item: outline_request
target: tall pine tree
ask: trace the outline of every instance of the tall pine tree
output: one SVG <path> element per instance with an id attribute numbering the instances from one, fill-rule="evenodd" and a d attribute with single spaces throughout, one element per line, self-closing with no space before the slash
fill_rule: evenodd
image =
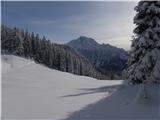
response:
<path id="1" fill-rule="evenodd" d="M 124 75 L 125 79 L 129 80 L 132 84 L 140 84 L 145 82 L 158 81 L 160 80 L 160 1 L 140 1 L 136 7 L 135 8 L 135 9 L 137 13 L 134 19 L 134 23 L 136 24 L 136 28 L 134 30 L 134 37 L 132 43 L 131 55 L 128 61 L 128 68 L 124 71 Z"/>

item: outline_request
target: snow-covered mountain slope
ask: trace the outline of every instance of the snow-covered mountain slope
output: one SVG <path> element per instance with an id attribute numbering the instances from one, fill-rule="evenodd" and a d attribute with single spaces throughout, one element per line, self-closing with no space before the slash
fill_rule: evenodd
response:
<path id="1" fill-rule="evenodd" d="M 152 87 L 151 91 L 148 91 L 150 99 L 144 100 L 145 102 L 137 100 L 137 95 L 138 87 L 130 87 L 122 85 L 122 80 L 117 81 L 109 80 L 104 81 L 98 80 L 88 77 L 78 76 L 71 74 L 51 69 L 39 64 L 37 64 L 29 60 L 15 56 L 7 55 L 2 55 L 2 119 L 47 119 L 58 120 L 62 119 L 66 120 L 89 119 L 94 120 L 101 119 L 110 120 L 117 119 L 130 120 L 136 118 L 140 120 L 149 118 L 150 119 L 158 119 L 159 111 L 159 103 L 158 99 L 159 95 L 159 89 L 155 86 Z"/>
<path id="2" fill-rule="evenodd" d="M 102 70 L 111 71 L 121 72 L 124 68 L 126 66 L 126 62 L 128 58 L 128 53 L 123 49 L 112 46 L 108 44 L 101 44 L 97 43 L 94 39 L 83 36 L 80 36 L 80 37 L 74 40 L 72 40 L 66 44 L 68 46 L 77 51 L 82 55 L 88 59 L 91 63 L 95 65 L 98 69 Z"/>

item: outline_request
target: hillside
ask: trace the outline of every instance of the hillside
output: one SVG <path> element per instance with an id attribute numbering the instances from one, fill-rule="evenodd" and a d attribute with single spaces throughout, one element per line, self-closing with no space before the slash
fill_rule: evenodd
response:
<path id="1" fill-rule="evenodd" d="M 2 48 L 1 53 L 4 54 L 10 54 L 17 55 L 23 57 L 32 59 L 38 63 L 40 63 L 48 67 L 62 71 L 72 73 L 74 74 L 88 76 L 99 79 L 109 79 L 109 77 L 100 73 L 100 72 L 96 70 L 94 66 L 85 58 L 68 47 L 68 46 L 56 44 L 51 42 L 51 41 L 46 39 L 45 37 L 41 38 L 40 38 L 38 34 L 32 33 L 27 32 L 29 31 L 24 31 L 23 29 L 15 28 L 12 29 L 2 25 L 1 46 Z"/>
<path id="2" fill-rule="evenodd" d="M 92 64 L 96 66 L 96 68 L 97 68 L 103 72 L 112 72 L 121 73 L 122 71 L 126 66 L 126 62 L 128 58 L 128 54 L 125 50 L 112 46 L 108 44 L 101 44 L 97 43 L 94 39 L 83 36 L 80 37 L 74 40 L 72 40 L 66 44 L 68 46 L 72 48 L 78 52 L 82 55 L 86 57 Z"/>
<path id="3" fill-rule="evenodd" d="M 19 57 L 11 55 L 1 55 L 2 61 L 2 119 L 40 119 L 69 120 L 88 119 L 95 120 L 99 119 L 120 120 L 118 119 L 129 120 L 133 119 L 136 120 L 158 120 L 160 116 L 159 115 L 160 96 L 159 91 L 159 86 L 146 86 L 148 87 L 147 91 L 148 95 L 148 99 L 138 99 L 137 93 L 139 89 L 139 86 L 135 87 L 135 86 L 122 85 L 123 81 L 119 80 L 111 80 L 101 81 L 88 77 L 79 76 L 68 73 L 62 72 L 56 70 L 50 69 L 40 64 L 37 64 L 31 60 L 29 60 Z"/>

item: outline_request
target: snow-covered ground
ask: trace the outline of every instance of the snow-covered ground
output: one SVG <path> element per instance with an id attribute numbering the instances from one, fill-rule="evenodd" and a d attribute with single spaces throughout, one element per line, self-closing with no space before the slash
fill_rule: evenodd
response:
<path id="1" fill-rule="evenodd" d="M 137 99 L 138 85 L 137 87 L 122 85 L 123 80 L 110 80 L 102 81 L 87 77 L 74 75 L 69 73 L 61 72 L 56 70 L 50 69 L 42 65 L 34 63 L 33 61 L 22 58 L 16 56 L 8 55 L 2 55 L 2 119 L 38 119 L 42 119 L 46 120 L 50 119 L 55 120 L 75 120 L 79 119 L 84 120 L 101 120 L 136 120 L 134 119 L 143 120 L 158 120 L 160 116 L 160 97 L 159 90 L 160 90 L 158 86 L 146 86 L 149 88 L 147 92 L 148 94 L 148 99 Z"/>

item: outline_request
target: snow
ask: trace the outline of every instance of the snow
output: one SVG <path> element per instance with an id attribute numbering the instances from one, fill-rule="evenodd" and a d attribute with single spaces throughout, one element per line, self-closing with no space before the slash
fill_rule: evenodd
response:
<path id="1" fill-rule="evenodd" d="M 137 93 L 139 90 L 139 86 L 129 86 L 125 84 L 122 84 L 123 80 L 97 80 L 89 77 L 79 76 L 51 69 L 39 64 L 37 64 L 29 60 L 15 56 L 7 55 L 2 55 L 2 119 L 43 119 L 47 120 L 51 119 L 54 120 L 75 120 L 79 119 L 84 120 L 84 119 L 95 120 L 99 119 L 112 120 L 131 120 L 136 118 L 140 120 L 158 120 L 160 116 L 159 115 L 159 107 L 160 103 L 159 102 L 160 98 L 159 89 L 157 86 L 146 86 L 150 88 L 147 92 L 150 99 L 144 102 L 139 99 L 139 94 L 137 98 Z M 154 93 L 153 95 L 150 93 Z"/>
<path id="2" fill-rule="evenodd" d="M 17 60 L 16 57 L 13 55 L 3 55 L 1 58 L 3 64 L 2 65 L 2 70 L 3 68 L 2 73 L 5 73 L 11 70 L 13 70 L 24 67 L 34 62 L 30 60 L 27 60 L 24 58 L 19 57 Z"/>

